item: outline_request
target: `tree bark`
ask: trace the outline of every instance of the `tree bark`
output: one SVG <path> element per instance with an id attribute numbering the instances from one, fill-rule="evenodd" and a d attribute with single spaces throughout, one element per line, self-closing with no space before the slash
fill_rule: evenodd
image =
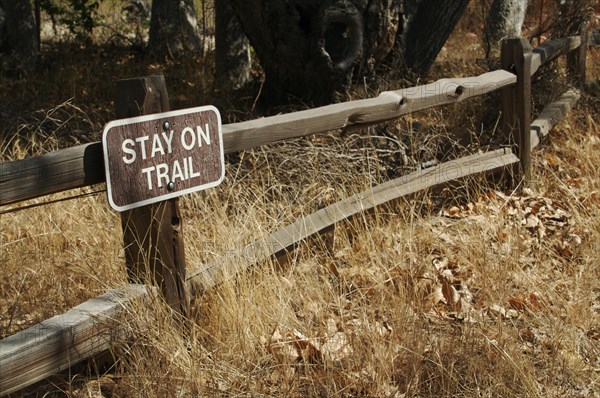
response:
<path id="1" fill-rule="evenodd" d="M 491 48 L 498 47 L 501 40 L 507 38 L 516 38 L 521 37 L 521 31 L 525 16 L 528 4 L 528 0 L 494 0 L 491 6 L 487 17 L 485 26 L 486 34 L 486 45 L 488 52 Z"/>
<path id="2" fill-rule="evenodd" d="M 33 69 L 37 59 L 39 46 L 36 21 L 34 14 L 34 8 L 31 0 L 0 0 L 0 8 L 4 13 L 4 24 L 5 32 L 0 35 L 0 49 L 5 52 L 11 55 L 10 62 L 13 67 L 17 65 L 28 70 Z"/>
<path id="3" fill-rule="evenodd" d="M 399 11 L 398 0 L 324 0 L 292 0 L 284 2 L 280 0 L 230 0 L 265 72 L 263 98 L 270 104 L 282 104 L 294 99 L 317 105 L 332 102 L 336 97 L 336 91 L 345 91 L 354 73 L 363 69 L 376 50 L 383 53 L 386 44 L 382 37 L 389 37 L 392 29 L 392 44 L 396 29 L 389 26 L 389 21 L 396 20 Z"/>
<path id="4" fill-rule="evenodd" d="M 428 70 L 468 4 L 468 0 L 322 0 L 230 0 L 265 72 L 265 79 L 262 98 L 269 104 L 284 104 L 293 98 L 307 104 L 318 105 L 332 102 L 348 89 L 351 80 L 372 73 L 394 48 L 401 54 L 396 59 L 401 66 L 407 66 L 422 74 Z"/>
<path id="5" fill-rule="evenodd" d="M 418 75 L 423 75 L 430 69 L 440 51 L 467 7 L 469 0 L 429 0 L 420 2 L 413 17 L 407 21 L 407 27 L 403 42 L 404 46 L 403 53 L 406 68 Z"/>
<path id="6" fill-rule="evenodd" d="M 193 51 L 201 49 L 201 40 L 195 14 L 194 0 L 153 0 L 152 5 L 148 47 L 152 54 L 157 57 L 176 57 L 183 54 L 187 51 Z"/>
<path id="7" fill-rule="evenodd" d="M 214 3 L 215 9 L 215 45 L 216 65 L 215 80 L 218 87 L 224 91 L 230 91 L 240 88 L 250 80 L 251 65 L 250 48 L 250 44 L 232 7 L 230 0 L 219 0 Z"/>
<path id="8" fill-rule="evenodd" d="M 0 1 L 0 53 L 3 52 L 6 45 L 7 38 L 5 37 L 7 36 L 6 29 L 6 14 L 4 10 L 4 6 L 2 1 Z"/>
<path id="9" fill-rule="evenodd" d="M 265 73 L 264 93 L 263 98 L 271 104 L 287 103 L 288 97 L 302 97 L 318 103 L 329 102 L 334 82 L 339 75 L 335 73 L 324 51 L 319 51 L 316 34 L 316 16 L 318 9 L 318 0 L 284 2 L 275 0 L 231 0 L 245 31 L 255 50 Z"/>

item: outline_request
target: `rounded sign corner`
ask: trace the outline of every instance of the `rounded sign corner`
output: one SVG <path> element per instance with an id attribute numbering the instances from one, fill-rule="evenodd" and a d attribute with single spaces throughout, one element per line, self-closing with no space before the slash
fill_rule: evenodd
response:
<path id="1" fill-rule="evenodd" d="M 121 206 L 120 206 L 115 203 L 110 191 L 107 190 L 108 200 L 110 207 L 114 210 L 118 212 L 122 212 L 126 210 L 128 210 L 128 208 Z"/>

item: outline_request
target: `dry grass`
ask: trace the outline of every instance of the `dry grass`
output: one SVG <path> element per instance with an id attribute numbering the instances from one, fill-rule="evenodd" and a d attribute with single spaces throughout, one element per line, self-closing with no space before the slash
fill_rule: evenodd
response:
<path id="1" fill-rule="evenodd" d="M 36 396 L 281 396 L 466 397 L 600 397 L 600 256 L 600 184 L 596 165 L 600 163 L 600 97 L 589 92 L 533 158 L 535 180 L 524 194 L 499 193 L 482 178 L 414 197 L 336 226 L 332 241 L 309 240 L 280 263 L 270 261 L 196 299 L 190 328 L 183 332 L 157 298 L 151 306 L 131 307 L 131 339 L 115 344 L 119 360 L 111 369 L 56 378 L 27 391 Z M 496 114 L 484 113 L 496 100 L 492 97 L 421 113 L 353 135 L 330 134 L 245 152 L 227 166 L 227 180 L 216 189 L 183 197 L 182 206 L 188 267 L 198 267 L 319 208 L 385 180 L 415 169 L 421 162 L 458 156 L 493 143 Z M 102 194 L 0 215 L 0 336 L 5 337 L 125 282 L 120 223 Z M 134 57 L 115 49 L 113 65 L 97 75 L 91 72 L 79 81 L 60 68 L 30 85 L 11 77 L 1 83 L 17 95 L 2 95 L 1 160 L 17 159 L 98 138 L 101 124 L 110 119 L 112 93 L 104 84 L 130 73 L 164 72 L 176 107 L 201 104 L 206 92 L 189 97 L 188 83 L 200 85 L 203 76 L 186 73 L 190 65 L 136 63 Z M 471 55 L 451 50 L 441 58 L 432 77 L 479 74 L 463 67 Z M 600 77 L 600 53 L 590 51 L 588 79 Z M 459 49 L 460 37 L 455 36 L 447 48 Z M 53 83 L 45 79 L 59 73 Z"/>

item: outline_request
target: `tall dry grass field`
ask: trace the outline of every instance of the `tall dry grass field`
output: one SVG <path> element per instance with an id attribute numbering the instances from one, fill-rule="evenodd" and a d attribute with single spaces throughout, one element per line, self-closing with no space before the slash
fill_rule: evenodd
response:
<path id="1" fill-rule="evenodd" d="M 190 327 L 183 331 L 157 296 L 131 307 L 125 322 L 131 337 L 115 343 L 116 364 L 104 369 L 76 369 L 26 390 L 22 395 L 92 397 L 234 396 L 451 397 L 600 397 L 600 183 L 597 170 L 600 163 L 600 52 L 591 48 L 588 60 L 588 80 L 594 81 L 575 108 L 533 155 L 533 180 L 528 188 L 515 192 L 501 191 L 483 176 L 412 197 L 339 224 L 327 236 L 311 238 L 281 260 L 263 263 L 194 299 Z M 191 269 L 240 250 L 244 245 L 318 209 L 381 182 L 416 169 L 423 161 L 443 160 L 482 149 L 494 143 L 498 98 L 493 95 L 451 107 L 438 108 L 355 133 L 337 132 L 247 151 L 227 163 L 226 181 L 217 188 L 181 198 L 187 265 Z M 109 209 L 102 185 L 0 208 L 0 338 L 15 333 L 126 282 L 119 215 Z M 194 65 L 211 60 L 199 58 L 184 63 L 144 64 L 126 49 L 96 45 L 79 50 L 57 46 L 47 51 L 48 69 L 27 82 L 17 76 L 2 75 L 0 148 L 2 161 L 10 161 L 97 139 L 104 123 L 111 119 L 112 83 L 119 78 L 164 72 L 175 108 L 202 104 L 212 96 L 204 91 L 189 95 L 190 84 L 200 87 L 207 78 Z M 483 73 L 473 61 L 484 54 L 477 34 L 461 25 L 439 58 L 430 79 Z M 551 90 L 547 78 L 533 82 L 536 111 L 560 92 L 556 83 L 565 76 L 554 76 Z M 44 203 L 87 193 L 91 195 L 49 204 Z M 5 211 L 36 204 L 43 205 L 12 212 Z M 61 50 L 74 54 L 67 62 Z"/>

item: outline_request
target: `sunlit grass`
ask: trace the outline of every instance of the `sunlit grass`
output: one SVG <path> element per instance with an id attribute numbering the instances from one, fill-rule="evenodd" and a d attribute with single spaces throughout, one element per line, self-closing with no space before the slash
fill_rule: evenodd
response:
<path id="1" fill-rule="evenodd" d="M 490 397 L 593 396 L 598 393 L 600 274 L 598 247 L 600 240 L 600 190 L 596 164 L 600 164 L 599 98 L 585 93 L 575 109 L 552 133 L 549 141 L 533 154 L 534 176 L 529 192 L 500 194 L 482 177 L 454 187 L 426 192 L 337 225 L 331 236 L 311 239 L 279 262 L 269 261 L 195 299 L 190 327 L 184 331 L 156 296 L 151 306 L 132 307 L 127 322 L 132 338 L 114 344 L 120 361 L 102 375 L 86 374 L 39 387 L 34 393 L 117 396 L 263 396 Z M 227 180 L 217 188 L 181 198 L 187 267 L 195 269 L 318 209 L 395 176 L 415 170 L 422 163 L 441 156 L 445 159 L 482 149 L 492 140 L 497 113 L 482 117 L 493 97 L 424 112 L 354 134 L 333 133 L 248 151 L 227 164 Z M 0 215 L 0 333 L 3 338 L 126 282 L 119 215 L 109 209 L 104 193 Z M 72 97 L 60 81 L 39 83 L 42 88 L 54 86 L 46 102 L 38 98 L 34 110 L 7 109 L 18 117 L 6 119 L 0 135 L 2 161 L 19 159 L 98 138 L 100 127 L 111 118 L 112 94 L 107 88 L 96 92 L 61 73 L 76 88 Z M 462 74 L 462 54 L 449 52 L 438 66 L 439 78 Z M 205 94 L 188 95 L 185 83 L 168 83 L 169 92 L 179 106 L 196 105 Z M 119 67 L 87 77 L 99 86 L 129 75 Z M 600 75 L 599 50 L 590 50 L 588 78 L 596 81 Z M 131 72 L 155 71 L 132 58 L 123 57 Z M 186 76 L 187 67 L 158 65 L 156 71 Z M 19 91 L 19 81 L 9 83 L 24 98 L 33 98 L 31 85 Z M 74 195 L 77 190 L 9 207 L 15 207 Z M 448 48 L 460 48 L 461 37 L 453 36 Z M 2 103 L 15 104 L 3 93 Z M 80 136 L 69 135 L 73 128 L 82 132 Z"/>

